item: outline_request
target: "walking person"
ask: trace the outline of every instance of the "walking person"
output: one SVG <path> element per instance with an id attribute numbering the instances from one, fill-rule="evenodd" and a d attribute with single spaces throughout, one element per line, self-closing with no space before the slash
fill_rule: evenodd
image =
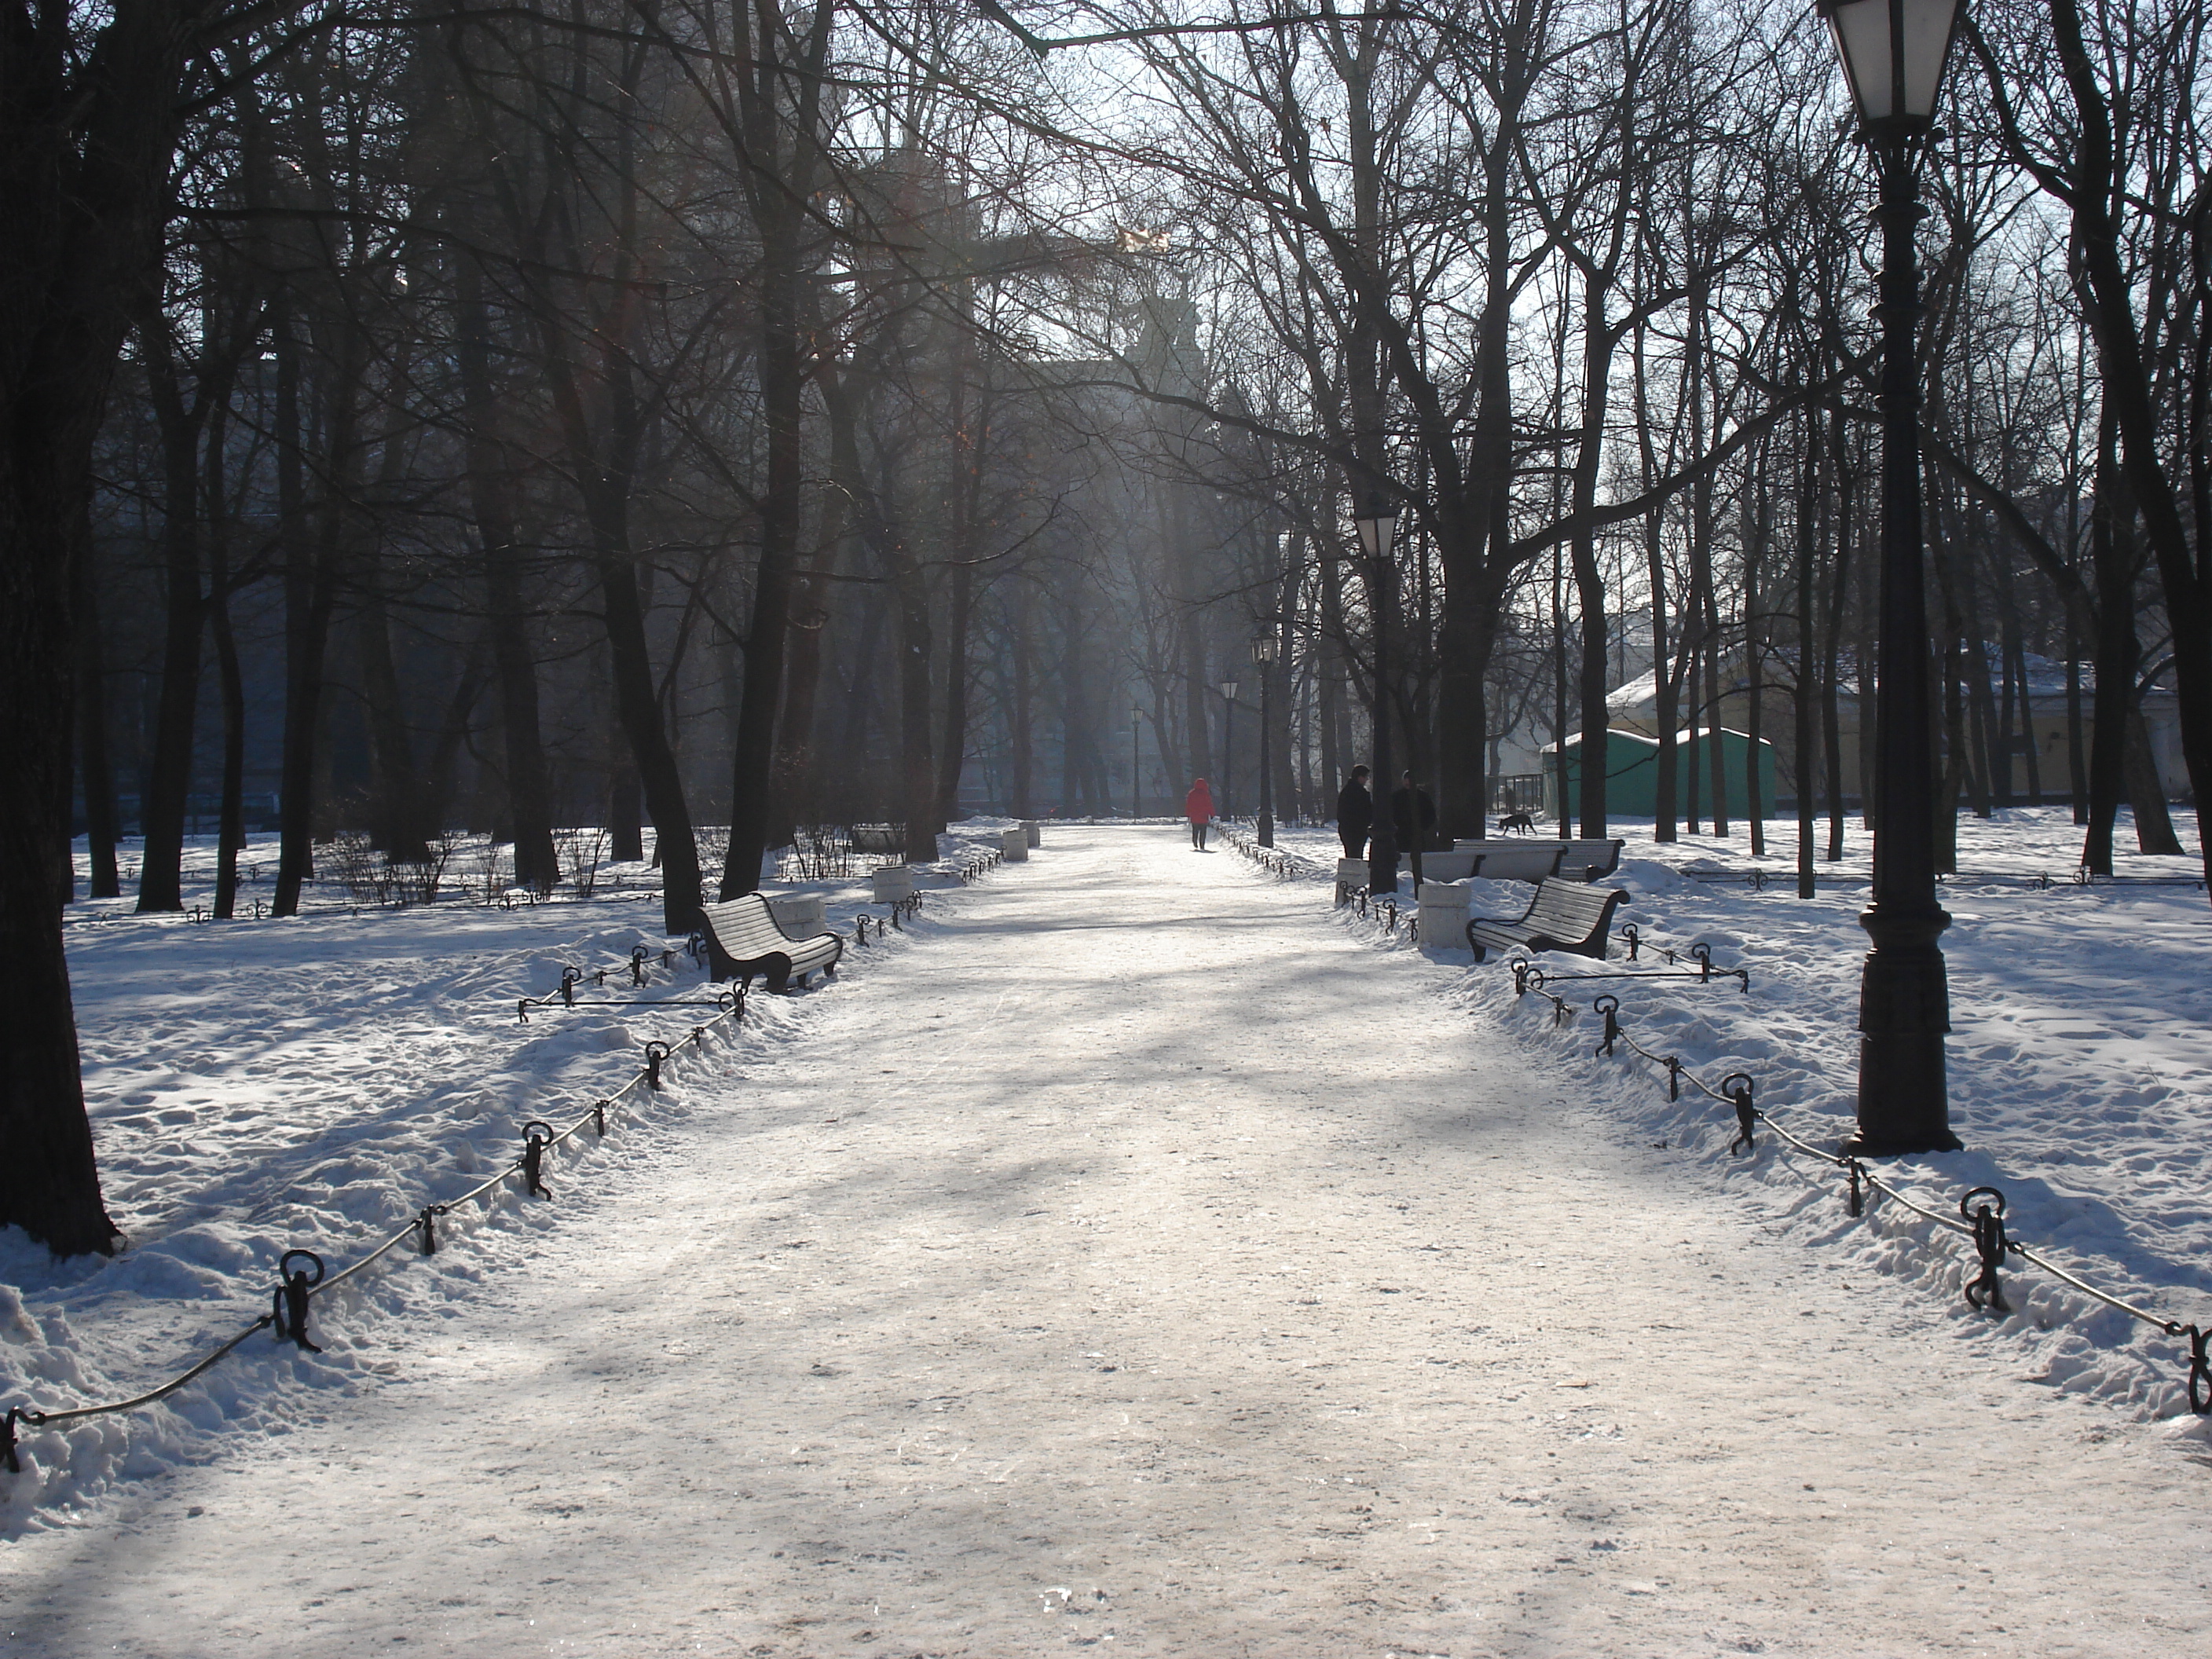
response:
<path id="1" fill-rule="evenodd" d="M 1355 766 L 1338 798 L 1336 806 L 1337 824 L 1344 854 L 1347 859 L 1364 856 L 1374 819 L 1374 805 L 1367 784 L 1370 769 L 1364 765 Z"/>
<path id="2" fill-rule="evenodd" d="M 1209 787 L 1205 779 L 1198 778 L 1186 796 L 1185 811 L 1190 826 L 1194 850 L 1205 851 L 1207 830 L 1214 816 L 1214 808 Z"/>
<path id="3" fill-rule="evenodd" d="M 1393 823 L 1401 851 L 1407 852 L 1426 848 L 1438 817 L 1430 793 L 1416 785 L 1412 770 L 1403 772 L 1401 785 L 1393 793 L 1391 799 Z"/>

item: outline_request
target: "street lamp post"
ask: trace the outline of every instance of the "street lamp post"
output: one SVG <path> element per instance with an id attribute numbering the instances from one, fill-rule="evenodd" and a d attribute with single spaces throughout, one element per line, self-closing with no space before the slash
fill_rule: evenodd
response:
<path id="1" fill-rule="evenodd" d="M 1238 683 L 1231 679 L 1218 684 L 1218 689 L 1224 699 L 1224 763 L 1219 791 L 1220 817 L 1225 819 L 1231 817 L 1229 792 L 1233 768 L 1233 716 Z"/>
<path id="2" fill-rule="evenodd" d="M 1259 793 L 1255 837 L 1260 847 L 1271 848 L 1274 845 L 1271 768 L 1272 736 L 1271 690 L 1273 665 L 1279 655 L 1280 640 L 1273 632 L 1263 632 L 1252 641 L 1252 654 L 1260 680 L 1261 706 L 1259 765 Z"/>
<path id="3" fill-rule="evenodd" d="M 1386 790 L 1391 787 L 1388 659 L 1388 619 L 1395 567 L 1391 554 L 1396 514 L 1376 492 L 1370 492 L 1364 512 L 1355 514 L 1353 523 L 1366 563 L 1367 587 L 1374 618 L 1375 694 L 1372 718 L 1372 763 L 1376 799 L 1370 850 L 1369 893 L 1376 895 L 1398 891 L 1397 849 Z"/>
<path id="4" fill-rule="evenodd" d="M 1132 708 L 1132 812 L 1133 823 L 1141 816 L 1139 730 L 1142 713 L 1141 709 Z"/>
<path id="5" fill-rule="evenodd" d="M 1881 332 L 1882 527 L 1875 755 L 1876 818 L 1872 898 L 1860 920 L 1872 943 L 1863 969 L 1857 1124 L 1844 1149 L 1866 1156 L 1956 1150 L 1961 1144 L 1948 1127 L 1944 1036 L 1949 1029 L 1947 969 L 1937 939 L 1952 920 L 1936 900 L 1935 771 L 1924 588 L 1916 334 L 1920 310 L 1914 240 L 1918 168 L 1933 133 L 1933 113 L 1957 16 L 1958 0 L 1822 0 L 1879 178 L 1883 257 L 1876 313 Z"/>

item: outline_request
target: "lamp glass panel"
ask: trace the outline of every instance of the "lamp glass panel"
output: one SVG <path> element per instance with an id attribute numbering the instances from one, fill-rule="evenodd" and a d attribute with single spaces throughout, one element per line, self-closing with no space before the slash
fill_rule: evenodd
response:
<path id="1" fill-rule="evenodd" d="M 1889 0 L 1838 0 L 1828 8 L 1828 18 L 1852 93 L 1863 118 L 1869 121 L 1881 120 L 1895 113 L 1891 49 L 1890 10 Z"/>
<path id="2" fill-rule="evenodd" d="M 1925 118 L 1933 117 L 1958 9 L 1956 0 L 1907 0 L 1904 6 L 1904 34 L 1905 113 Z"/>
<path id="3" fill-rule="evenodd" d="M 1957 0 L 1831 0 L 1825 9 L 1859 112 L 1869 123 L 1901 116 L 1925 120 L 1933 115 L 1957 13 Z M 1893 14 L 1900 31 L 1893 35 Z"/>
<path id="4" fill-rule="evenodd" d="M 1354 525 L 1363 552 L 1370 559 L 1385 559 L 1390 556 L 1396 515 L 1376 501 L 1372 504 L 1368 514 L 1355 517 Z"/>

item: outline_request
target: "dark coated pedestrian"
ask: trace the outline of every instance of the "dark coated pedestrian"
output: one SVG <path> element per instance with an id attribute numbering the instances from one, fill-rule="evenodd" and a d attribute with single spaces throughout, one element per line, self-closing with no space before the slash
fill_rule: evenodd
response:
<path id="1" fill-rule="evenodd" d="M 1392 820 L 1399 848 L 1403 853 L 1416 850 L 1416 816 L 1419 822 L 1419 848 L 1427 849 L 1438 817 L 1430 793 L 1416 785 L 1412 770 L 1407 770 L 1391 797 Z"/>
<path id="2" fill-rule="evenodd" d="M 1338 797 L 1336 806 L 1337 825 L 1345 857 L 1358 858 L 1364 855 L 1373 823 L 1374 808 L 1367 781 L 1370 775 L 1368 766 L 1355 766 Z"/>

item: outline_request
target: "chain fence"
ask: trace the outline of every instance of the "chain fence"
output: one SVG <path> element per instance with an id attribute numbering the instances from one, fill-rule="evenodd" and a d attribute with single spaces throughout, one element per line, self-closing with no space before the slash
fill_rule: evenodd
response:
<path id="1" fill-rule="evenodd" d="M 1974 1253 L 1973 1271 L 1964 1279 L 1963 1297 L 1977 1311 L 2008 1315 L 2000 1273 L 2010 1261 L 2027 1264 L 2094 1300 L 2182 1344 L 2187 1401 L 2194 1414 L 2212 1414 L 2212 1317 L 2191 1323 L 2158 1314 L 2091 1284 L 2007 1230 L 2005 1194 L 1996 1186 L 1977 1186 L 1960 1195 L 1954 1215 L 1929 1206 L 1852 1154 L 1817 1146 L 1758 1103 L 1756 1078 L 1736 1071 L 1709 1084 L 1676 1054 L 1657 1053 L 1638 1042 L 1623 1022 L 1620 997 L 1607 992 L 1594 998 L 1590 1009 L 1603 1020 L 1603 1034 L 1593 1058 L 1613 1057 L 1623 1050 L 1663 1071 L 1670 1101 L 1680 1102 L 1685 1086 L 1734 1114 L 1730 1155 L 1756 1154 L 1756 1133 L 1761 1127 L 1799 1153 L 1843 1172 L 1848 1215 L 1862 1218 L 1877 1197 L 1969 1242 Z M 1707 985 L 1734 981 L 1742 995 L 1749 991 L 1749 970 L 1712 963 L 1711 946 L 1701 941 L 1679 951 L 1645 939 L 1633 923 L 1618 931 L 1633 963 L 1648 950 L 1668 964 L 1664 969 L 1562 972 L 1543 968 L 1516 954 L 1509 963 L 1517 996 L 1536 995 L 1551 1005 L 1554 1027 L 1571 1024 L 1576 1012 L 1565 997 L 1547 988 L 1571 981 L 1659 978 Z M 1401 919 L 1407 920 L 1408 941 L 1418 942 L 1417 911 L 1401 911 L 1395 895 L 1370 895 L 1364 886 L 1338 890 L 1337 902 L 1395 936 Z M 2070 881 L 2042 877 L 1985 879 L 2051 890 L 2068 886 L 2203 886 L 2201 880 L 2185 878 L 2096 878 L 2077 871 Z M 1241 843 L 1231 837 L 1241 854 L 1283 878 L 1319 872 L 1308 861 Z M 1700 880 L 1741 879 L 1757 890 L 1773 876 L 1753 872 L 1685 872 Z"/>
<path id="2" fill-rule="evenodd" d="M 714 1013 L 676 1042 L 647 1042 L 636 1073 L 562 1128 L 538 1119 L 524 1124 L 516 1156 L 488 1178 L 454 1197 L 416 1206 L 412 1218 L 337 1273 L 331 1273 L 321 1253 L 301 1247 L 283 1253 L 268 1310 L 159 1385 L 125 1398 L 49 1409 L 22 1402 L 9 1404 L 0 1414 L 0 1468 L 22 1474 L 18 1440 L 24 1428 L 42 1430 L 96 1417 L 129 1413 L 155 1404 L 189 1385 L 264 1330 L 305 1352 L 320 1352 L 309 1334 L 313 1304 L 406 1246 L 422 1257 L 438 1253 L 440 1221 L 474 1205 L 491 1206 L 499 1190 L 517 1181 L 522 1199 L 553 1200 L 544 1180 L 546 1155 L 589 1132 L 595 1144 L 611 1133 L 611 1114 L 631 1109 L 641 1090 L 647 1098 L 665 1089 L 668 1067 L 683 1052 L 703 1048 L 708 1034 L 722 1024 L 741 1025 L 747 1008 L 744 988 L 735 987 L 705 1003 L 652 999 L 623 999 L 628 1006 L 713 1006 Z M 519 1012 L 526 1024 L 532 1007 L 593 1006 L 574 993 L 587 977 L 602 985 L 611 975 L 629 973 L 633 988 L 647 984 L 653 951 L 640 945 L 623 965 L 592 972 L 567 966 L 559 989 L 541 999 L 521 999 Z M 918 891 L 890 903 L 886 917 L 860 916 L 858 942 L 863 945 L 919 914 L 923 895 Z M 959 872 L 965 884 L 997 866 L 1000 854 L 972 859 Z M 703 957 L 703 939 L 696 934 L 687 945 L 659 951 L 663 969 L 672 968 L 678 950 Z"/>

